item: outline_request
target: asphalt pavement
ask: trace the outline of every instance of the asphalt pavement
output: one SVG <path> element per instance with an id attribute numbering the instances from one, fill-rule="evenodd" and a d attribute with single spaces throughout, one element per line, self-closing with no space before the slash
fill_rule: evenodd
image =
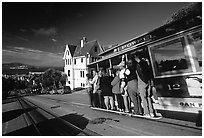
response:
<path id="1" fill-rule="evenodd" d="M 194 122 L 185 121 L 168 118 L 163 117 L 162 119 L 156 120 L 152 120 L 143 118 L 133 117 L 122 115 L 115 113 L 111 113 L 106 111 L 102 111 L 91 109 L 88 104 L 88 96 L 85 90 L 81 90 L 70 94 L 58 95 L 49 95 L 29 96 L 25 96 L 26 99 L 34 102 L 40 106 L 54 113 L 78 126 L 83 126 L 84 130 L 90 130 L 100 135 L 109 136 L 202 136 L 202 127 L 197 127 Z M 14 101 L 9 102 L 5 102 L 2 107 L 3 116 L 3 120 L 2 124 L 3 134 L 14 131 L 16 129 L 20 129 L 27 126 L 18 120 L 21 115 L 15 116 L 7 113 L 19 108 L 19 105 Z M 8 115 L 7 117 L 5 119 L 5 115 Z M 24 119 L 22 115 L 21 120 Z"/>

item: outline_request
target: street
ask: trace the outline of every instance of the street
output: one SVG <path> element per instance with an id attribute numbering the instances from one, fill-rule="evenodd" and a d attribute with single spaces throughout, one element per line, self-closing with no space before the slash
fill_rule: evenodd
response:
<path id="1" fill-rule="evenodd" d="M 85 89 L 71 94 L 61 95 L 44 95 L 28 96 L 24 98 L 34 103 L 40 107 L 45 108 L 48 110 L 67 120 L 73 124 L 79 127 L 83 126 L 84 130 L 88 129 L 100 135 L 107 136 L 202 136 L 202 129 L 194 127 L 195 126 L 191 122 L 181 121 L 171 119 L 163 118 L 159 120 L 153 120 L 141 118 L 135 118 L 131 117 L 103 111 L 96 110 L 90 109 L 88 103 L 88 99 Z M 7 128 L 3 127 L 3 132 L 7 131 L 4 129 L 8 129 L 8 122 L 4 122 L 3 126 L 7 123 Z M 78 119 L 80 115 L 80 120 Z"/>

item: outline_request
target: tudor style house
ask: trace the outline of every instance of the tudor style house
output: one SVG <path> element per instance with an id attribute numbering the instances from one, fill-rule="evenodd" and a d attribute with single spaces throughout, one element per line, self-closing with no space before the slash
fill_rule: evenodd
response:
<path id="1" fill-rule="evenodd" d="M 78 46 L 72 45 L 67 44 L 65 50 L 63 58 L 65 64 L 64 68 L 64 72 L 66 73 L 68 77 L 68 82 L 67 80 L 66 86 L 70 86 L 71 89 L 82 87 L 85 87 L 86 79 L 86 75 L 88 72 L 87 64 L 88 66 L 88 64 L 97 60 L 101 57 L 98 56 L 98 54 L 104 51 L 103 47 L 101 46 L 97 40 L 90 41 L 86 41 L 86 39 L 87 38 L 83 37 Z"/>

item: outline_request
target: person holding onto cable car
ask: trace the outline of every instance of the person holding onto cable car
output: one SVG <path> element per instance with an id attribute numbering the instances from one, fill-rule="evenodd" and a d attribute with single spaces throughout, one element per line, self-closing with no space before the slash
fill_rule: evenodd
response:
<path id="1" fill-rule="evenodd" d="M 128 58 L 127 65 L 128 67 L 125 73 L 127 76 L 127 86 L 128 96 L 129 94 L 131 101 L 133 102 L 134 108 L 134 112 L 132 113 L 139 115 L 143 115 L 143 110 L 141 104 L 141 100 L 140 95 L 138 91 L 138 82 L 137 75 L 135 69 L 136 71 L 136 61 L 135 63 L 134 59 L 130 58 L 129 60 Z"/>
<path id="2" fill-rule="evenodd" d="M 99 100 L 97 92 L 99 88 L 99 82 L 100 84 L 99 80 L 100 82 L 98 72 L 95 70 L 93 70 L 93 79 L 88 81 L 90 82 L 89 83 L 93 85 L 93 106 L 99 108 L 100 107 L 99 102 Z"/>
<path id="3" fill-rule="evenodd" d="M 92 80 L 92 76 L 88 73 L 86 75 L 86 83 L 87 95 L 88 93 L 90 107 L 94 107 L 93 94 L 93 87 L 91 83 L 89 82 Z"/>
<path id="4" fill-rule="evenodd" d="M 136 71 L 138 78 L 138 90 L 142 100 L 142 103 L 144 111 L 144 116 L 149 117 L 153 117 L 155 116 L 154 113 L 155 112 L 153 106 L 152 102 L 151 97 L 152 96 L 149 90 L 151 79 L 151 72 L 149 67 L 147 63 L 144 59 L 142 59 L 141 55 L 138 53 L 135 54 L 137 55 L 134 55 L 135 60 L 137 64 L 136 65 Z"/>
<path id="5" fill-rule="evenodd" d="M 114 105 L 114 99 L 113 95 L 114 96 L 112 92 L 112 87 L 111 83 L 113 79 L 113 77 L 107 74 L 104 69 L 101 69 L 100 72 L 101 72 L 100 83 L 100 89 L 102 92 L 103 97 L 104 99 L 104 103 L 107 110 L 112 109 L 110 110 L 115 110 Z"/>
<path id="6" fill-rule="evenodd" d="M 119 73 L 120 75 L 120 70 L 114 70 L 114 74 L 115 74 L 113 81 L 111 83 L 112 87 L 112 91 L 115 96 L 115 99 L 117 103 L 117 110 L 119 110 L 121 112 L 125 110 L 124 106 L 123 99 L 120 89 L 120 80 Z"/>
<path id="7" fill-rule="evenodd" d="M 119 77 L 120 79 L 120 91 L 122 95 L 125 109 L 125 112 L 128 113 L 130 112 L 130 103 L 127 91 L 127 81 L 126 81 L 127 79 L 125 73 L 127 69 L 126 69 L 125 65 L 125 61 L 122 60 L 120 64 L 118 65 L 117 65 L 120 69 Z"/>

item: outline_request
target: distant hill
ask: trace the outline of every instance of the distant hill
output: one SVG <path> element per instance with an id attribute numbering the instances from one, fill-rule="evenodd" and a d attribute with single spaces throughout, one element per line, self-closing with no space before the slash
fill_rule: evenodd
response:
<path id="1" fill-rule="evenodd" d="M 39 67 L 25 64 L 21 63 L 3 63 L 2 66 L 2 74 L 6 74 L 10 75 L 15 74 L 28 74 L 30 72 L 43 72 L 49 68 L 51 67 Z M 63 67 L 52 67 L 58 70 L 63 71 Z"/>
<path id="2" fill-rule="evenodd" d="M 37 67 L 25 64 L 21 63 L 3 63 L 2 66 L 3 69 L 27 69 L 36 68 L 40 68 L 38 67 Z"/>

